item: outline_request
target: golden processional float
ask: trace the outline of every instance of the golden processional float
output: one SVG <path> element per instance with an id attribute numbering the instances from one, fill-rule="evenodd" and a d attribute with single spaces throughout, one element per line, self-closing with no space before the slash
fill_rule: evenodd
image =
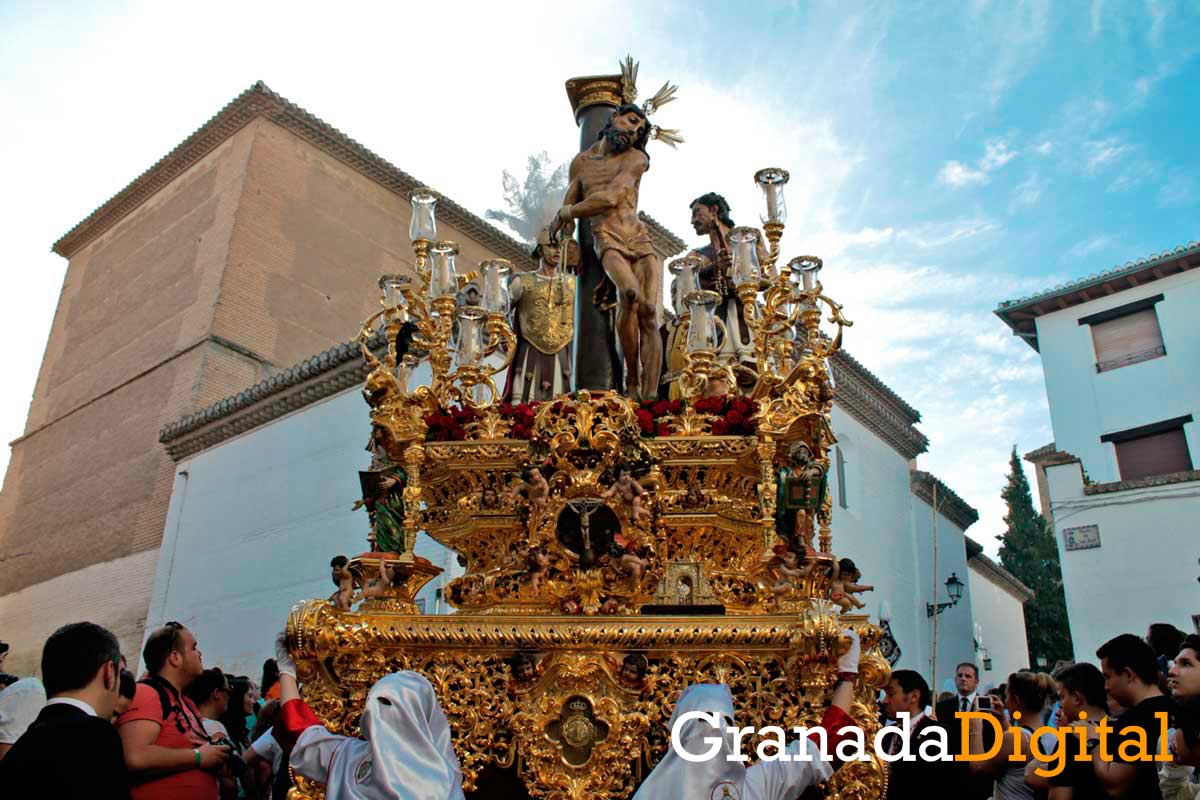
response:
<path id="1" fill-rule="evenodd" d="M 833 391 L 827 358 L 839 349 L 847 321 L 839 304 L 822 294 L 819 257 L 803 256 L 780 263 L 786 171 L 766 168 L 756 174 L 766 208 L 762 230 L 742 226 L 729 232 L 730 280 L 742 304 L 758 362 L 748 390 L 735 373 L 749 368 L 718 358 L 722 324 L 714 314 L 719 295 L 699 288 L 695 255 L 672 261 L 686 347 L 678 401 L 640 402 L 613 391 L 578 391 L 528 405 L 502 402 L 494 380 L 516 350 L 506 289 L 511 264 L 498 258 L 480 263 L 481 304 L 459 306 L 455 298 L 466 279 L 456 268 L 457 246 L 436 238 L 436 195 L 425 188 L 412 193 L 411 238 L 418 278 L 384 275 L 380 310 L 364 323 L 359 338 L 370 371 L 362 392 L 370 407 L 377 482 L 364 480 L 364 499 L 372 519 L 371 550 L 349 561 L 359 604 L 311 599 L 294 607 L 286 631 L 306 701 L 332 731 L 354 735 L 367 693 L 378 679 L 395 670 L 414 669 L 430 679 L 450 722 L 468 796 L 527 796 L 557 800 L 628 797 L 668 748 L 667 723 L 682 689 L 699 681 L 729 684 L 742 725 L 809 726 L 819 721 L 836 679 L 836 659 L 849 643 L 838 634 L 849 625 L 861 636 L 864 653 L 852 715 L 870 738 L 879 727 L 874 698 L 891 673 L 878 648 L 882 632 L 862 615 L 841 613 L 827 488 Z M 441 570 L 413 553 L 418 530 L 457 553 L 466 573 L 447 584 L 444 598 L 458 610 L 446 615 L 420 613 L 415 594 Z M 828 795 L 846 800 L 883 797 L 886 767 L 874 756 L 846 764 L 829 783 Z M 322 788 L 300 778 L 293 796 L 320 798 Z M 433 376 L 428 385 L 409 385 L 423 360 Z M 833 335 L 820 329 L 824 310 Z"/>

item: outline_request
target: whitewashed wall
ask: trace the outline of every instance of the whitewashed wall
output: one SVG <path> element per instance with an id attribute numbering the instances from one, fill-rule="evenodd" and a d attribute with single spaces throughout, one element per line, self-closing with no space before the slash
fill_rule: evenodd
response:
<path id="1" fill-rule="evenodd" d="M 932 514 L 929 505 L 911 494 L 908 461 L 849 414 L 834 407 L 832 426 L 845 460 L 847 509 L 839 506 L 836 466 L 830 470 L 833 505 L 833 549 L 839 557 L 851 557 L 864 573 L 863 581 L 876 586 L 876 591 L 862 596 L 872 620 L 877 620 L 883 604 L 890 612 L 892 629 L 903 653 L 895 668 L 911 668 L 930 678 L 933 622 L 926 615 L 926 603 L 932 601 Z M 939 616 L 937 678 L 931 683 L 936 687 L 950 677 L 957 662 L 970 659 L 973 648 L 970 590 L 966 586 L 961 603 Z M 939 601 L 945 601 L 945 580 L 953 571 L 968 585 L 963 532 L 942 516 L 939 521 Z"/>
<path id="2" fill-rule="evenodd" d="M 1168 622 L 1185 631 L 1195 630 L 1190 615 L 1200 613 L 1200 563 L 1200 484 L 1192 482 L 1098 495 L 1084 495 L 1080 465 L 1071 463 L 1046 468 L 1065 590 L 1066 600 L 1076 660 L 1095 662 L 1095 650 L 1110 638 L 1123 632 L 1143 635 L 1151 622 Z M 1099 548 L 1069 551 L 1064 548 L 1062 529 L 1097 524 L 1101 543 Z"/>
<path id="3" fill-rule="evenodd" d="M 1196 421 L 1184 427 L 1194 467 L 1200 468 L 1200 326 L 1196 320 L 1196 309 L 1200 307 L 1200 270 L 1190 270 L 1037 318 L 1038 337 L 1056 446 L 1082 459 L 1092 481 L 1107 482 L 1120 480 L 1113 444 L 1100 442 L 1101 435 L 1192 414 Z M 1162 293 L 1165 298 L 1155 305 L 1167 356 L 1100 373 L 1095 372 L 1095 355 L 1090 326 L 1077 324 L 1080 318 Z"/>
<path id="4" fill-rule="evenodd" d="M 1001 585 L 993 582 L 986 571 L 979 568 L 975 559 L 969 562 L 973 618 L 982 636 L 981 650 L 974 660 L 979 669 L 981 687 L 994 686 L 1006 682 L 1009 674 L 1029 667 L 1028 646 L 1023 607 L 1020 600 Z M 983 649 L 990 653 L 991 670 L 985 669 L 982 656 Z"/>
<path id="5" fill-rule="evenodd" d="M 350 510 L 360 493 L 358 470 L 368 467 L 370 455 L 364 450 L 369 430 L 367 409 L 356 387 L 268 424 L 179 463 L 150 607 L 147 631 L 167 620 L 178 620 L 196 632 L 206 663 L 241 674 L 258 674 L 293 604 L 304 599 L 332 594 L 329 561 L 336 554 L 354 555 L 367 549 L 369 525 L 365 510 Z M 460 571 L 451 553 L 422 535 L 415 551 L 447 571 L 421 592 L 428 612 L 439 610 L 434 591 Z"/>

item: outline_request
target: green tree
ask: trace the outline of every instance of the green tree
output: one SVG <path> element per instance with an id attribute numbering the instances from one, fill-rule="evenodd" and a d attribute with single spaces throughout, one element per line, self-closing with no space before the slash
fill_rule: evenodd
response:
<path id="1" fill-rule="evenodd" d="M 1024 608 L 1030 665 L 1036 669 L 1043 664 L 1051 668 L 1057 660 L 1072 659 L 1073 651 L 1062 581 L 1059 556 L 1053 531 L 1043 516 L 1035 510 L 1029 485 L 1014 445 L 1011 456 L 1008 480 L 1002 496 L 1007 505 L 1006 532 L 997 538 L 1001 541 L 1000 560 L 1005 568 L 1036 593 Z"/>
<path id="2" fill-rule="evenodd" d="M 564 164 L 554 168 L 546 151 L 528 157 L 526 175 L 523 181 L 519 180 L 507 170 L 503 171 L 504 200 L 509 210 L 489 209 L 485 215 L 487 219 L 505 224 L 525 241 L 532 244 L 542 228 L 546 226 L 560 207 L 567 187 L 568 166 Z"/>

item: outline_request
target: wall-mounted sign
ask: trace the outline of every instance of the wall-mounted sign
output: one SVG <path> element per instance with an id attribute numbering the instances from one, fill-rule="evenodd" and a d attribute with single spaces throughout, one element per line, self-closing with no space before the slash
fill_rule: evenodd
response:
<path id="1" fill-rule="evenodd" d="M 1101 547 L 1100 535 L 1098 525 L 1088 525 L 1061 529 L 1065 548 L 1067 551 L 1097 548 Z"/>

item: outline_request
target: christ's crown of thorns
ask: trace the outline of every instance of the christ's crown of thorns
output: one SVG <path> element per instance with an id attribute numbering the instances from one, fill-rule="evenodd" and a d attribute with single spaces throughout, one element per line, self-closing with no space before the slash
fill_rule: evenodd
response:
<path id="1" fill-rule="evenodd" d="M 631 56 L 627 55 L 620 65 L 623 103 L 633 104 L 637 97 L 637 88 L 636 84 L 639 66 L 639 62 L 634 62 Z M 647 118 L 663 106 L 676 99 L 675 94 L 678 87 L 668 81 L 650 98 L 643 104 L 642 108 Z M 651 125 L 651 138 L 665 143 L 673 148 L 684 141 L 678 129 L 667 129 L 657 125 Z"/>

